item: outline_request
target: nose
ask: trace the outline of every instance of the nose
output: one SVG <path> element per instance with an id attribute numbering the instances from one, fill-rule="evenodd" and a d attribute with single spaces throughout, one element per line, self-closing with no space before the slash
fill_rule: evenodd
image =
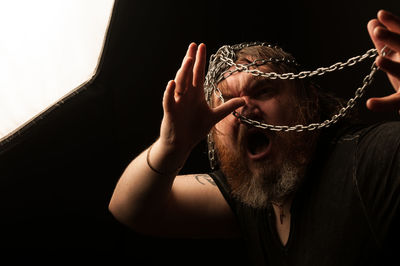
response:
<path id="1" fill-rule="evenodd" d="M 245 101 L 245 105 L 237 109 L 237 112 L 244 116 L 248 117 L 249 118 L 260 118 L 262 114 L 257 101 L 248 96 L 243 96 L 243 97 Z"/>

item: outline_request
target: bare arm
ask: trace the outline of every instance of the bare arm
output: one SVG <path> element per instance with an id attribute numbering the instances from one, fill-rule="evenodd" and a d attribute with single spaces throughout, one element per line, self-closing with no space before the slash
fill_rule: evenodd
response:
<path id="1" fill-rule="evenodd" d="M 150 153 L 146 150 L 133 160 L 126 169 L 117 184 L 108 207 L 113 215 L 120 221 L 140 232 L 157 235 L 186 236 L 198 237 L 203 236 L 233 236 L 238 234 L 233 215 L 217 187 L 210 182 L 205 182 L 208 176 L 200 175 L 176 176 L 180 167 L 184 164 L 193 147 L 205 136 L 214 124 L 245 102 L 241 99 L 233 99 L 215 109 L 210 109 L 204 98 L 203 86 L 205 62 L 205 46 L 191 44 L 181 66 L 174 80 L 169 82 L 165 91 L 163 101 L 164 115 L 160 132 L 160 137 L 152 146 Z"/>

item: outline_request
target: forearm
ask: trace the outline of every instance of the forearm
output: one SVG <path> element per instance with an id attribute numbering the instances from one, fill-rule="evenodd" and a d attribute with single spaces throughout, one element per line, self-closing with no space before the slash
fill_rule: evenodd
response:
<path id="1" fill-rule="evenodd" d="M 187 53 L 175 78 L 168 83 L 164 93 L 163 102 L 164 115 L 160 129 L 160 137 L 152 146 L 150 155 L 147 161 L 147 150 L 134 159 L 122 175 L 118 182 L 109 205 L 110 210 L 118 220 L 133 227 L 148 228 L 159 225 L 167 209 L 185 209 L 181 206 L 177 206 L 176 192 L 172 195 L 172 185 L 180 167 L 184 164 L 191 151 L 200 141 L 206 137 L 210 129 L 219 121 L 236 109 L 245 104 L 244 99 L 239 98 L 230 100 L 223 104 L 213 109 L 209 107 L 204 96 L 203 86 L 204 82 L 204 73 L 206 62 L 205 44 L 198 47 L 193 43 L 189 47 Z M 183 185 L 184 192 L 187 186 Z M 181 203 L 186 203 L 184 199 Z"/>
<path id="2" fill-rule="evenodd" d="M 167 204 L 173 182 L 179 170 L 186 160 L 191 150 L 175 147 L 170 147 L 158 140 L 151 146 L 151 152 L 147 149 L 134 159 L 128 166 L 118 181 L 110 202 L 109 208 L 113 215 L 120 221 L 132 227 L 141 227 L 152 221 L 155 221 L 162 216 Z"/>

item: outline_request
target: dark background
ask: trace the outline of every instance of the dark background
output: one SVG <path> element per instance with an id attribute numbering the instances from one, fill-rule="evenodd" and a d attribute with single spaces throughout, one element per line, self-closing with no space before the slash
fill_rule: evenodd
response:
<path id="1" fill-rule="evenodd" d="M 205 43 L 210 55 L 222 45 L 250 41 L 266 41 L 279 45 L 294 55 L 306 70 L 329 65 L 363 53 L 372 47 L 366 28 L 367 23 L 382 8 L 400 15 L 399 5 L 396 0 L 340 1 L 200 1 L 192 2 L 116 0 L 97 74 L 93 79 L 80 87 L 15 134 L 0 143 L 0 260 L 9 257 L 15 262 L 26 260 L 55 264 L 71 260 L 74 264 L 84 261 L 88 264 L 109 261 L 113 266 L 124 260 L 131 265 L 212 265 L 218 263 L 237 265 L 245 265 L 246 254 L 241 241 L 217 240 L 162 239 L 139 235 L 119 224 L 108 212 L 107 207 L 115 184 L 127 164 L 157 138 L 162 115 L 161 100 L 163 91 L 168 80 L 173 79 L 190 42 Z M 372 59 L 356 67 L 325 76 L 318 80 L 323 88 L 346 98 L 351 97 L 368 72 Z M 364 109 L 365 97 L 389 94 L 393 91 L 382 72 L 378 74 L 359 107 L 360 118 L 371 122 L 383 119 L 397 119 L 394 113 L 374 114 Z M 203 172 L 209 170 L 205 146 L 204 141 L 196 147 L 184 168 L 183 173 Z"/>

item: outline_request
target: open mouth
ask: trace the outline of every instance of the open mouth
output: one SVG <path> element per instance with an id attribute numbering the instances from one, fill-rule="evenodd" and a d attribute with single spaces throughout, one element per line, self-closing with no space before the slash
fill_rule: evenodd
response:
<path id="1" fill-rule="evenodd" d="M 259 130 L 249 130 L 247 137 L 247 148 L 248 154 L 251 159 L 260 159 L 264 157 L 268 154 L 270 145 L 270 138 L 263 131 Z"/>

